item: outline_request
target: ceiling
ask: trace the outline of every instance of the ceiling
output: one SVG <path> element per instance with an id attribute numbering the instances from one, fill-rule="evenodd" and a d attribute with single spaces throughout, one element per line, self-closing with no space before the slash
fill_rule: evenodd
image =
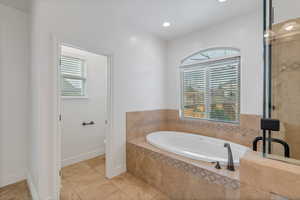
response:
<path id="1" fill-rule="evenodd" d="M 229 0 L 224 3 L 219 3 L 218 0 L 87 0 L 76 0 L 77 3 L 85 2 L 94 6 L 110 5 L 111 13 L 125 23 L 156 35 L 164 39 L 169 40 L 194 31 L 210 25 L 220 23 L 232 18 L 247 14 L 258 9 L 258 7 L 260 0 Z M 0 0 L 0 3 L 8 5 L 27 12 L 30 10 L 30 0 Z M 167 28 L 162 27 L 162 22 L 169 21 L 171 26 Z M 59 0 L 58 2 L 66 2 L 71 3 L 76 1 L 73 0 Z"/>
<path id="2" fill-rule="evenodd" d="M 114 0 L 118 2 L 118 6 L 119 12 L 123 14 L 123 20 L 129 21 L 134 25 L 142 28 L 147 31 L 155 34 L 165 39 L 171 39 L 194 31 L 213 24 L 220 23 L 238 16 L 245 15 L 258 10 L 260 0 L 229 0 L 225 3 L 221 3 L 216 0 L 120 0 Z M 168 28 L 161 27 L 164 21 L 169 21 L 172 25 Z"/>

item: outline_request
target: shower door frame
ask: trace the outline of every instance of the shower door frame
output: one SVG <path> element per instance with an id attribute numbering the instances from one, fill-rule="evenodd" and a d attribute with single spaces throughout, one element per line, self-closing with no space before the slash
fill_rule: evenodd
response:
<path id="1" fill-rule="evenodd" d="M 264 0 L 263 11 L 263 15 L 264 19 L 263 20 L 264 46 L 264 71 L 263 92 L 263 118 L 272 118 L 272 45 L 273 44 L 269 43 L 268 44 L 267 35 L 272 28 L 273 21 L 274 17 L 274 12 L 272 4 L 272 0 Z M 268 148 L 268 153 L 272 152 L 271 146 L 271 142 L 270 139 L 266 145 L 265 141 L 266 141 L 264 138 L 263 143 L 263 151 L 262 153 L 264 157 L 267 157 L 266 148 Z M 269 131 L 267 137 L 270 138 L 271 136 L 271 131 Z M 263 137 L 266 137 L 266 133 L 263 133 Z"/>

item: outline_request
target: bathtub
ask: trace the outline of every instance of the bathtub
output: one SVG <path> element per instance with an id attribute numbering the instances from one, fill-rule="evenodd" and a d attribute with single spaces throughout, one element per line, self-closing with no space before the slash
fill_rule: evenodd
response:
<path id="1" fill-rule="evenodd" d="M 239 166 L 239 160 L 249 149 L 248 147 L 237 144 L 224 140 L 209 137 L 187 133 L 170 131 L 161 131 L 159 132 L 154 132 L 147 135 L 147 142 L 154 146 L 166 151 L 168 151 L 191 159 L 200 160 L 208 162 L 214 162 L 219 161 L 221 165 L 227 164 L 228 155 L 227 148 L 224 147 L 224 143 L 230 143 L 233 155 L 234 164 Z"/>

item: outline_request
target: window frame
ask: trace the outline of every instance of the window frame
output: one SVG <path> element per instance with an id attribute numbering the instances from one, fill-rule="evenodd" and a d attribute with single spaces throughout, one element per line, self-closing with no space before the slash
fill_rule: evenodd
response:
<path id="1" fill-rule="evenodd" d="M 74 58 L 79 59 L 83 61 L 82 69 L 83 71 L 83 75 L 81 76 L 69 75 L 65 75 L 61 73 L 61 69 L 60 67 L 61 83 L 61 98 L 66 99 L 88 99 L 87 87 L 88 83 L 88 76 L 87 78 L 88 70 L 87 57 L 85 56 L 73 53 L 62 51 L 61 56 L 71 57 Z M 66 78 L 76 80 L 82 80 L 83 82 L 83 95 L 81 96 L 64 96 L 63 93 L 63 82 L 64 78 Z"/>
<path id="2" fill-rule="evenodd" d="M 239 116 L 241 113 L 241 66 L 242 60 L 241 53 L 240 49 L 229 47 L 215 47 L 217 48 L 212 48 L 204 49 L 193 54 L 187 57 L 181 61 L 181 64 L 179 68 L 180 70 L 180 103 L 179 118 L 183 120 L 197 120 L 206 121 L 217 122 L 235 124 L 240 124 L 240 117 L 238 121 L 229 121 L 225 120 L 211 119 L 210 116 L 206 116 L 209 118 L 204 118 L 188 117 L 184 116 L 184 72 L 188 70 L 189 69 L 196 68 L 200 68 L 203 66 L 204 71 L 205 75 L 205 78 L 206 88 L 208 83 L 207 68 L 212 67 L 213 67 L 213 63 L 218 64 L 219 60 L 221 62 L 222 60 L 239 59 L 238 74 L 239 72 L 239 95 L 238 99 L 239 105 Z M 220 50 L 218 49 L 223 49 L 234 50 L 239 52 L 239 54 L 231 56 L 222 57 L 214 59 L 210 59 L 202 61 L 196 61 L 192 63 L 184 64 L 185 61 L 201 52 L 211 50 Z M 205 93 L 205 105 L 208 106 L 206 109 L 209 109 L 210 101 L 210 94 Z M 208 111 L 205 112 L 209 113 Z"/>

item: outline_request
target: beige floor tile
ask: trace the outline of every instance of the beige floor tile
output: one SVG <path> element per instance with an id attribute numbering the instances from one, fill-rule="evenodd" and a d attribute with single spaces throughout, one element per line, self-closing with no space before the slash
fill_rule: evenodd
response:
<path id="1" fill-rule="evenodd" d="M 91 159 L 87 161 L 86 162 L 86 163 L 91 169 L 96 171 L 98 173 L 103 176 L 105 176 L 105 157 L 101 156 L 99 157 L 97 157 L 93 159 Z"/>
<path id="2" fill-rule="evenodd" d="M 123 192 L 129 196 L 133 199 L 145 200 L 149 200 L 155 197 L 155 196 L 160 192 L 151 186 L 136 178 L 132 175 L 128 173 L 126 173 L 122 175 L 114 178 L 111 180 L 113 184 L 114 184 Z"/>
<path id="3" fill-rule="evenodd" d="M 60 200 L 80 200 L 80 198 L 78 194 L 76 192 L 74 187 L 72 187 L 72 184 L 66 180 L 63 179 L 61 182 L 62 186 L 60 193 Z"/>
<path id="4" fill-rule="evenodd" d="M 32 199 L 26 181 L 21 181 L 21 182 L 0 188 L 0 199 L 3 200 L 30 200 Z"/>
<path id="5" fill-rule="evenodd" d="M 170 200 L 167 197 L 151 186 L 139 179 L 128 173 L 123 174 L 110 180 L 105 177 L 105 159 L 99 157 L 69 166 L 63 168 L 62 186 L 60 200 Z M 24 180 L 23 182 L 8 186 L 0 189 L 0 200 L 31 200 L 30 193 L 26 183 Z"/>
<path id="6" fill-rule="evenodd" d="M 60 200 L 81 200 L 78 194 L 73 190 L 68 190 L 62 189 L 60 195 Z"/>
<path id="7" fill-rule="evenodd" d="M 160 193 L 155 196 L 154 197 L 152 200 L 171 200 L 169 197 L 162 193 Z"/>
<path id="8" fill-rule="evenodd" d="M 97 185 L 104 184 L 109 182 L 109 180 L 103 176 L 98 174 L 97 172 L 86 172 L 88 173 L 72 176 L 68 178 L 67 179 L 67 180 L 74 188 L 79 189 L 83 189 L 90 186 L 90 185 L 97 184 Z"/>
<path id="9" fill-rule="evenodd" d="M 64 178 L 68 178 L 72 176 L 77 175 L 84 174 L 88 172 L 92 172 L 93 171 L 86 163 L 82 162 L 80 163 L 74 164 L 63 168 L 62 171 L 62 177 Z"/>
<path id="10" fill-rule="evenodd" d="M 106 199 L 115 192 L 116 192 L 119 190 L 115 185 L 111 183 L 99 184 L 95 183 L 97 184 L 92 184 L 87 187 L 83 188 L 80 189 L 79 192 L 78 192 L 81 199 L 82 200 L 102 200 Z"/>
<path id="11" fill-rule="evenodd" d="M 93 169 L 94 168 L 98 167 L 100 165 L 104 165 L 105 163 L 105 157 L 101 156 L 94 158 L 86 161 L 86 164 Z"/>
<path id="12" fill-rule="evenodd" d="M 123 192 L 119 190 L 116 192 L 115 192 L 109 196 L 106 200 L 133 200 L 132 198 L 127 195 Z"/>

